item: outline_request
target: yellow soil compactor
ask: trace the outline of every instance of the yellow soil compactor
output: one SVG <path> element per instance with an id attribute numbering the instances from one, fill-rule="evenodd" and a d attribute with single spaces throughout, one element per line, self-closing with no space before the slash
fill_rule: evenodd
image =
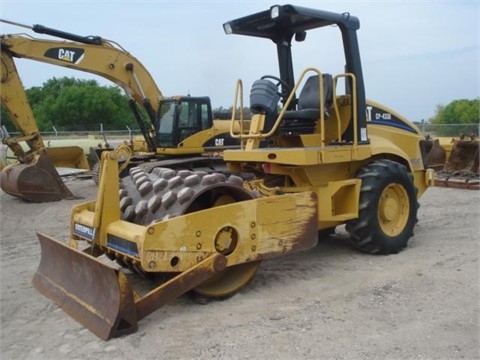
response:
<path id="1" fill-rule="evenodd" d="M 225 33 L 265 38 L 276 43 L 280 76 L 267 75 L 254 82 L 250 94 L 250 107 L 254 114 L 248 127 L 240 116 L 231 120 L 231 136 L 239 139 L 242 148 L 224 151 L 224 158 L 232 174 L 243 172 L 254 174 L 254 178 L 246 181 L 237 176 L 186 170 L 176 171 L 165 167 L 145 168 L 141 166 L 130 169 L 129 176 L 119 180 L 115 152 L 103 153 L 98 198 L 74 207 L 71 216 L 70 243 L 65 244 L 39 233 L 42 253 L 40 264 L 33 280 L 36 288 L 103 340 L 137 331 L 139 320 L 164 304 L 190 291 L 206 298 L 225 298 L 237 292 L 253 278 L 262 260 L 312 248 L 317 243 L 319 231 L 328 231 L 344 223 L 353 243 L 362 251 L 373 254 L 392 254 L 403 250 L 412 236 L 417 219 L 418 199 L 434 181 L 434 171 L 428 168 L 425 141 L 416 127 L 402 116 L 379 104 L 366 99 L 357 36 L 359 20 L 348 13 L 336 13 L 289 5 L 279 6 L 225 23 Z M 295 81 L 291 50 L 292 40 L 303 41 L 311 30 L 336 26 L 342 34 L 345 58 L 345 73 L 334 75 L 322 74 L 318 68 L 307 68 Z M 153 282 L 151 291 L 146 294 L 134 289 L 133 282 L 126 279 L 126 270 L 143 275 L 160 275 L 163 281 Z M 239 80 L 234 104 L 243 99 L 243 88 Z M 339 80 L 345 80 L 344 92 L 340 91 Z"/>

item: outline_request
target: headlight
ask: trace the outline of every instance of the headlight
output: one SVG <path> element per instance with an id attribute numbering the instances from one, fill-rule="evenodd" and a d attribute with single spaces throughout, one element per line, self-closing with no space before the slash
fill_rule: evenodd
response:
<path id="1" fill-rule="evenodd" d="M 280 7 L 278 6 L 273 6 L 271 9 L 271 18 L 274 19 L 278 17 L 279 17 L 280 13 Z"/>
<path id="2" fill-rule="evenodd" d="M 227 34 L 231 34 L 233 33 L 232 28 L 230 23 L 226 23 L 223 25 L 224 31 Z"/>

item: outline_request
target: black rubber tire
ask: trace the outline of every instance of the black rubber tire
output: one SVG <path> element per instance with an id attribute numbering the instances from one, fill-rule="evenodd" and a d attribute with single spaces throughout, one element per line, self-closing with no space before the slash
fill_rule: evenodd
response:
<path id="1" fill-rule="evenodd" d="M 403 164 L 388 160 L 378 160 L 367 165 L 358 172 L 357 177 L 362 180 L 360 195 L 358 218 L 347 222 L 346 229 L 350 234 L 354 245 L 364 252 L 372 254 L 396 254 L 406 247 L 409 240 L 413 235 L 413 230 L 417 220 L 418 201 L 412 175 Z"/>

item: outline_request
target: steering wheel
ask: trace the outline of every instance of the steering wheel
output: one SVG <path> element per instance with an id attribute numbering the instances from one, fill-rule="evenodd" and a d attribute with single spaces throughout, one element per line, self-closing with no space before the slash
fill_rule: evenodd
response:
<path id="1" fill-rule="evenodd" d="M 281 83 L 282 87 L 282 90 L 277 92 L 278 95 L 283 98 L 287 97 L 290 94 L 291 90 L 290 86 L 288 85 L 286 81 L 283 80 L 276 76 L 270 75 L 265 75 L 260 78 L 262 79 L 271 79 L 277 81 L 276 85 L 278 88 Z"/>

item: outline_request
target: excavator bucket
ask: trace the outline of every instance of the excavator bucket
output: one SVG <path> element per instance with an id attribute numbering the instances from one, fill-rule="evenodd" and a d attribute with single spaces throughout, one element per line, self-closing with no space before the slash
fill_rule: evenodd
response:
<path id="1" fill-rule="evenodd" d="M 429 167 L 437 171 L 441 170 L 445 166 L 446 160 L 446 152 L 444 148 L 440 144 L 438 138 L 433 140 L 429 140 L 427 143 L 428 161 Z"/>
<path id="2" fill-rule="evenodd" d="M 31 202 L 41 202 L 58 201 L 62 199 L 74 199 L 74 196 L 63 182 L 52 162 L 45 154 L 40 154 L 35 162 L 28 164 L 16 164 L 7 166 L 1 171 L 0 180 L 0 184 L 3 191 L 9 194 Z"/>
<path id="3" fill-rule="evenodd" d="M 59 147 L 47 147 L 45 148 L 48 158 L 52 160 L 53 164 L 57 167 L 72 168 L 77 169 L 90 170 L 87 158 L 84 151 L 81 147 L 77 146 L 63 146 Z"/>
<path id="4" fill-rule="evenodd" d="M 451 153 L 443 169 L 437 173 L 435 181 L 436 186 L 471 189 L 480 189 L 479 164 L 479 155 L 480 139 L 473 139 L 471 140 L 455 140 L 453 146 Z"/>
<path id="5" fill-rule="evenodd" d="M 135 332 L 138 327 L 133 292 L 124 274 L 118 270 L 82 252 L 69 247 L 45 235 L 37 233 L 41 247 L 41 260 L 37 271 L 32 281 L 36 289 L 40 291 L 43 295 L 52 300 L 68 314 L 99 337 L 104 340 Z"/>

